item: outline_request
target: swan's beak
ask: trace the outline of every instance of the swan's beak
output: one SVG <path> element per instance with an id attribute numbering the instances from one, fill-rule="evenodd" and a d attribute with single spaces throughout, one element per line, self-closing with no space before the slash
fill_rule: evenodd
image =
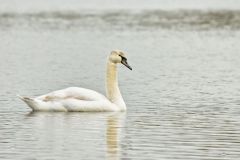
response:
<path id="1" fill-rule="evenodd" d="M 132 68 L 128 63 L 126 58 L 124 57 L 122 57 L 121 63 L 131 70 L 132 70 Z"/>

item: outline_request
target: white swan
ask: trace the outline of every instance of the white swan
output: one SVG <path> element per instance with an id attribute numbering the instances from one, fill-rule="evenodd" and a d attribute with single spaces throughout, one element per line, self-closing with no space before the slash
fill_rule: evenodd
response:
<path id="1" fill-rule="evenodd" d="M 126 109 L 126 105 L 123 99 L 118 86 L 117 69 L 117 63 L 121 63 L 127 67 L 131 70 L 133 69 L 128 65 L 126 56 L 122 51 L 118 50 L 113 50 L 107 60 L 106 88 L 107 98 L 101 94 L 89 89 L 74 87 L 67 88 L 62 90 L 55 91 L 35 98 L 17 96 L 22 100 L 34 111 L 80 111 L 125 111 Z"/>

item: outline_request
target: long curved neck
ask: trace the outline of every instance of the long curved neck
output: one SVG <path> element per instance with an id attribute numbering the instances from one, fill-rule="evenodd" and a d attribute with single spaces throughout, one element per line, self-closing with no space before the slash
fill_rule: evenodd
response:
<path id="1" fill-rule="evenodd" d="M 122 110 L 126 110 L 126 106 L 119 89 L 118 84 L 117 67 L 117 65 L 116 64 L 109 61 L 107 63 L 107 67 L 106 84 L 106 91 L 107 97 L 110 101 L 118 106 Z"/>

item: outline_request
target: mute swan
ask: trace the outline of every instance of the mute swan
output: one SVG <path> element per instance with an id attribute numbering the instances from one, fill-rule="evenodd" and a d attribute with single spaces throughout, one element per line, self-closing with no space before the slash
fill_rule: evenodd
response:
<path id="1" fill-rule="evenodd" d="M 133 69 L 128 65 L 126 56 L 122 51 L 118 50 L 113 50 L 109 56 L 107 61 L 106 88 L 107 98 L 101 94 L 92 90 L 86 89 L 85 88 L 71 87 L 65 89 L 59 90 L 34 98 L 25 97 L 17 96 L 22 100 L 34 111 L 66 111 L 64 112 L 71 111 L 96 111 L 94 112 L 103 111 L 126 111 L 126 105 L 123 99 L 118 86 L 117 69 L 117 63 L 121 63 L 131 70 Z"/>

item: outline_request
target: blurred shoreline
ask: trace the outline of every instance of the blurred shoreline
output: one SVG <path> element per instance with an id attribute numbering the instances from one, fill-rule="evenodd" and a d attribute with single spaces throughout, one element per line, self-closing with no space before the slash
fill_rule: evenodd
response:
<path id="1" fill-rule="evenodd" d="M 240 30 L 240 10 L 195 10 L 142 10 L 140 11 L 122 10 L 119 9 L 114 11 L 110 10 L 104 11 L 96 11 L 88 10 L 76 12 L 72 11 L 54 11 L 48 12 L 26 13 L 18 13 L 6 12 L 0 14 L 0 28 L 8 28 L 21 27 L 26 28 L 42 27 L 52 29 L 67 29 L 72 28 L 72 29 L 81 27 L 94 29 L 118 29 L 131 28 L 135 29 L 148 28 L 159 29 L 157 28 L 166 29 L 197 29 L 201 30 L 222 29 Z"/>

